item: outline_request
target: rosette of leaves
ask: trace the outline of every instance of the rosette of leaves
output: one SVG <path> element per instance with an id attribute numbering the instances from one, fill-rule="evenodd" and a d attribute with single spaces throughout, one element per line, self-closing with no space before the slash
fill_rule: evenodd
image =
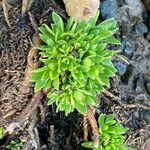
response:
<path id="1" fill-rule="evenodd" d="M 96 150 L 133 150 L 132 148 L 128 147 L 124 144 L 125 140 L 125 135 L 124 135 L 128 129 L 128 128 L 123 127 L 120 123 L 116 122 L 116 121 L 113 114 L 111 114 L 107 116 L 103 114 L 101 114 L 98 119 L 99 127 L 100 139 L 99 147 L 97 148 L 94 147 L 94 143 L 92 142 L 88 142 L 82 143 L 82 146 Z"/>
<path id="2" fill-rule="evenodd" d="M 80 22 L 76 22 L 73 17 L 69 18 L 66 24 L 65 24 L 60 16 L 53 11 L 52 16 L 53 22 L 50 27 L 44 24 L 39 28 L 40 33 L 40 37 L 43 41 L 43 45 L 38 46 L 37 48 L 41 57 L 41 62 L 43 62 L 43 66 L 34 70 L 30 78 L 31 81 L 35 82 L 35 86 L 34 88 L 36 92 L 42 89 L 51 89 L 47 96 L 48 100 L 48 105 L 55 103 L 57 106 L 57 111 L 65 111 L 66 116 L 71 112 L 73 112 L 75 108 L 81 113 L 85 115 L 87 112 L 87 106 L 95 105 L 96 92 L 101 92 L 105 86 L 109 86 L 109 77 L 114 76 L 117 71 L 111 61 L 112 56 L 116 53 L 116 51 L 107 49 L 107 44 L 115 44 L 117 45 L 121 43 L 112 35 L 117 31 L 116 22 L 113 18 L 100 23 L 101 24 L 96 24 L 99 13 L 95 14 L 97 15 L 89 21 L 81 20 Z"/>

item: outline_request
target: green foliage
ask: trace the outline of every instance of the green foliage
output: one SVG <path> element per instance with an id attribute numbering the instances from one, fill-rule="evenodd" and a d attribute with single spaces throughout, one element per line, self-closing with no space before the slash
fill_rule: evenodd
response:
<path id="1" fill-rule="evenodd" d="M 6 149 L 15 150 L 16 150 L 22 146 L 22 143 L 14 141 L 15 140 L 11 140 L 11 143 L 10 141 L 9 145 L 6 146 Z"/>
<path id="2" fill-rule="evenodd" d="M 0 139 L 2 139 L 3 138 L 5 129 L 2 127 L 0 127 Z"/>
<path id="3" fill-rule="evenodd" d="M 117 31 L 116 22 L 113 18 L 105 21 L 97 25 L 96 24 L 99 13 L 97 13 L 95 17 L 89 21 L 82 20 L 78 24 L 71 16 L 66 25 L 65 25 L 61 17 L 54 12 L 52 14 L 53 22 L 50 27 L 44 24 L 39 28 L 40 32 L 40 37 L 44 44 L 37 47 L 40 51 L 39 53 L 41 56 L 41 62 L 43 62 L 43 67 L 34 70 L 30 78 L 31 81 L 35 82 L 35 92 L 36 92 L 42 89 L 49 89 L 51 86 L 51 92 L 47 95 L 48 99 L 48 105 L 55 103 L 57 106 L 57 111 L 65 111 L 66 116 L 71 112 L 73 112 L 75 108 L 81 113 L 85 115 L 87 111 L 87 105 L 91 106 L 95 104 L 96 93 L 102 91 L 104 87 L 110 85 L 109 81 L 109 77 L 114 76 L 117 71 L 111 61 L 112 56 L 116 53 L 116 51 L 107 49 L 107 44 L 115 44 L 117 45 L 121 43 L 112 35 Z"/>
<path id="4" fill-rule="evenodd" d="M 125 136 L 124 135 L 128 129 L 123 127 L 120 123 L 116 122 L 116 121 L 113 114 L 106 116 L 103 114 L 101 114 L 98 119 L 99 127 L 100 139 L 99 147 L 97 148 L 98 149 L 94 148 L 94 143 L 92 142 L 88 142 L 82 143 L 82 147 L 83 146 L 87 148 L 90 148 L 95 150 L 133 150 L 133 149 L 124 145 L 125 140 Z"/>

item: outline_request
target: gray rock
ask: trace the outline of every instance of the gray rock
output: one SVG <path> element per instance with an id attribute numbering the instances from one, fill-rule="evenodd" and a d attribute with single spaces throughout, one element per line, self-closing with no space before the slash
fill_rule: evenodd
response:
<path id="1" fill-rule="evenodd" d="M 150 124 L 150 110 L 141 110 L 140 113 L 141 117 L 149 124 Z"/>
<path id="2" fill-rule="evenodd" d="M 135 32 L 138 33 L 142 34 L 147 33 L 148 33 L 148 28 L 143 22 L 139 22 L 141 23 L 136 24 L 135 28 Z"/>
<path id="3" fill-rule="evenodd" d="M 125 64 L 121 62 L 117 61 L 119 62 L 114 62 L 114 66 L 117 68 L 118 72 L 118 74 L 122 76 L 123 75 L 124 75 L 127 70 L 127 64 Z"/>
<path id="4" fill-rule="evenodd" d="M 129 11 L 128 12 L 130 16 L 130 17 L 137 16 L 138 17 L 142 15 L 143 10 L 143 6 L 141 0 L 125 0 L 126 4 L 128 5 L 128 9 Z"/>
<path id="5" fill-rule="evenodd" d="M 130 40 L 126 41 L 123 41 L 121 47 L 125 55 L 130 57 L 130 55 L 131 57 L 136 48 L 135 45 L 136 45 L 134 41 Z"/>
<path id="6" fill-rule="evenodd" d="M 101 13 L 103 19 L 108 19 L 114 17 L 116 17 L 117 13 L 117 7 L 118 9 L 117 2 L 116 0 L 102 0 L 101 3 L 100 7 Z"/>

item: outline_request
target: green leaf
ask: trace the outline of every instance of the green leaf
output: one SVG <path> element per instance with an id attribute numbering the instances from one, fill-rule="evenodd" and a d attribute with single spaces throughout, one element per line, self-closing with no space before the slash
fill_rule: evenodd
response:
<path id="1" fill-rule="evenodd" d="M 120 45 L 122 43 L 120 41 L 113 36 L 110 37 L 105 39 L 104 41 L 111 44 Z"/>
<path id="2" fill-rule="evenodd" d="M 83 65 L 89 67 L 93 65 L 93 63 L 91 59 L 85 58 L 83 61 Z"/>
<path id="3" fill-rule="evenodd" d="M 109 126 L 115 124 L 116 122 L 114 119 L 114 114 L 111 114 L 107 116 L 106 119 L 105 124 Z"/>
<path id="4" fill-rule="evenodd" d="M 52 50 L 52 48 L 47 45 L 40 45 L 36 47 L 36 49 L 41 50 L 47 51 L 51 52 Z"/>
<path id="5" fill-rule="evenodd" d="M 100 11 L 98 10 L 96 13 L 96 14 L 93 18 L 89 20 L 89 22 L 92 26 L 96 26 L 95 25 L 98 19 Z"/>
<path id="6" fill-rule="evenodd" d="M 58 70 L 51 70 L 50 73 L 50 78 L 51 80 L 55 80 L 59 75 L 57 71 Z"/>
<path id="7" fill-rule="evenodd" d="M 44 25 L 45 27 L 48 32 L 53 36 L 55 36 L 55 34 L 45 23 Z"/>
<path id="8" fill-rule="evenodd" d="M 91 45 L 95 45 L 95 48 L 97 47 L 97 44 L 100 40 L 99 36 L 95 37 L 90 43 Z M 92 50 L 94 50 L 93 48 Z M 96 45 L 95 45 L 96 44 Z"/>
<path id="9" fill-rule="evenodd" d="M 104 50 L 106 48 L 107 44 L 108 43 L 102 43 L 98 44 L 98 52 L 100 50 Z"/>
<path id="10" fill-rule="evenodd" d="M 50 89 L 51 84 L 51 80 L 49 79 L 48 79 L 45 84 L 43 88 L 47 90 L 49 87 Z"/>
<path id="11" fill-rule="evenodd" d="M 120 134 L 124 134 L 127 130 L 127 128 L 124 128 L 118 124 L 116 124 L 114 125 L 109 127 L 107 131 L 107 133 Z"/>
<path id="12" fill-rule="evenodd" d="M 48 106 L 53 104 L 55 101 L 55 97 L 51 97 L 53 98 L 49 98 L 48 101 L 47 106 L 48 104 Z"/>
<path id="13" fill-rule="evenodd" d="M 90 148 L 94 148 L 94 143 L 92 142 L 85 142 L 81 144 L 83 147 Z"/>
<path id="14" fill-rule="evenodd" d="M 113 32 L 109 30 L 103 30 L 99 35 L 99 39 L 102 40 L 107 38 L 113 35 Z"/>
<path id="15" fill-rule="evenodd" d="M 86 27 L 87 22 L 84 20 L 83 20 L 79 21 L 79 23 L 77 25 L 76 30 L 78 31 L 82 29 L 84 29 L 85 25 Z"/>
<path id="16" fill-rule="evenodd" d="M 95 102 L 93 98 L 89 96 L 86 96 L 86 104 L 90 106 L 94 106 L 95 104 Z"/>
<path id="17" fill-rule="evenodd" d="M 40 90 L 44 87 L 45 83 L 45 81 L 38 79 L 40 80 L 36 81 L 34 88 L 35 93 L 36 92 Z"/>
<path id="18" fill-rule="evenodd" d="M 67 22 L 66 29 L 66 31 L 69 31 L 71 28 L 74 22 L 74 18 L 72 17 L 70 17 Z"/>
<path id="19" fill-rule="evenodd" d="M 3 138 L 5 129 L 2 127 L 0 127 L 0 139 L 2 139 Z"/>
<path id="20" fill-rule="evenodd" d="M 62 33 L 64 30 L 64 24 L 62 19 L 57 13 L 53 12 L 52 15 L 53 20 L 56 26 L 60 29 L 61 29 Z"/>
<path id="21" fill-rule="evenodd" d="M 74 102 L 75 106 L 75 107 L 78 111 L 79 112 L 84 115 L 88 114 L 87 113 L 87 108 L 85 104 L 83 104 L 79 101 L 75 100 L 75 104 Z"/>
<path id="22" fill-rule="evenodd" d="M 98 122 L 100 127 L 103 127 L 105 123 L 105 118 L 104 114 L 100 114 L 98 118 Z"/>
<path id="23" fill-rule="evenodd" d="M 95 80 L 96 76 L 94 71 L 95 70 L 91 69 L 87 72 L 88 77 L 94 80 Z"/>
<path id="24" fill-rule="evenodd" d="M 68 69 L 69 71 L 73 71 L 74 69 L 73 62 L 70 62 L 69 65 Z"/>
<path id="25" fill-rule="evenodd" d="M 99 77 L 100 81 L 101 79 L 101 84 L 104 85 L 108 86 L 109 88 L 110 84 L 109 79 L 108 79 L 103 75 L 105 74 L 100 74 Z"/>
<path id="26" fill-rule="evenodd" d="M 46 65 L 45 67 L 43 67 L 32 70 L 33 73 L 38 73 L 43 72 L 49 69 L 48 68 Z"/>
<path id="27" fill-rule="evenodd" d="M 76 20 L 71 29 L 72 34 L 73 33 L 74 33 L 76 29 L 77 25 L 77 21 Z"/>
<path id="28" fill-rule="evenodd" d="M 42 26 L 37 29 L 41 32 L 41 33 L 45 35 L 49 35 L 49 33 L 44 26 L 43 24 Z"/>
<path id="29" fill-rule="evenodd" d="M 104 72 L 105 76 L 109 77 L 113 77 L 115 74 L 115 72 L 114 72 L 108 68 L 105 68 Z"/>
<path id="30" fill-rule="evenodd" d="M 41 72 L 37 73 L 32 73 L 30 77 L 29 78 L 30 81 L 34 82 L 38 81 L 42 74 Z"/>
<path id="31" fill-rule="evenodd" d="M 71 105 L 70 104 L 66 106 L 65 109 L 65 115 L 68 116 L 68 115 L 71 111 Z"/>
<path id="32" fill-rule="evenodd" d="M 84 98 L 84 94 L 80 91 L 76 91 L 78 90 L 74 91 L 74 96 L 75 100 L 79 100 L 80 101 Z"/>
<path id="33" fill-rule="evenodd" d="M 107 20 L 106 20 L 102 22 L 98 25 L 100 27 L 104 30 L 106 30 L 110 28 L 114 27 L 114 21 L 116 26 L 116 22 L 114 18 L 112 18 Z"/>
<path id="34" fill-rule="evenodd" d="M 54 88 L 57 90 L 59 90 L 59 77 L 57 77 L 53 82 Z"/>

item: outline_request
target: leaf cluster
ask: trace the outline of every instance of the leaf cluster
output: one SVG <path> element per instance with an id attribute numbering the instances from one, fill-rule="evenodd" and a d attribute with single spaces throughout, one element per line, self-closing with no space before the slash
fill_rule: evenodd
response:
<path id="1" fill-rule="evenodd" d="M 21 142 L 14 141 L 16 140 L 11 140 L 11 143 L 10 141 L 9 145 L 6 146 L 6 149 L 15 150 L 16 150 L 23 145 L 22 144 Z"/>
<path id="2" fill-rule="evenodd" d="M 87 148 L 90 148 L 95 150 L 133 150 L 133 149 L 124 145 L 125 139 L 125 135 L 124 135 L 128 129 L 124 127 L 114 119 L 114 115 L 112 114 L 111 114 L 107 116 L 103 114 L 101 114 L 98 119 L 99 127 L 100 139 L 99 147 L 96 149 L 94 147 L 94 143 L 92 142 L 86 142 L 81 145 Z"/>
<path id="3" fill-rule="evenodd" d="M 109 77 L 114 76 L 117 71 L 111 61 L 112 56 L 117 52 L 113 50 L 109 50 L 106 48 L 108 44 L 115 44 L 117 45 L 121 43 L 112 35 L 117 31 L 116 22 L 113 18 L 100 23 L 101 24 L 96 24 L 99 13 L 93 18 L 89 21 L 81 20 L 80 22 L 76 22 L 71 16 L 65 25 L 61 17 L 54 12 L 52 14 L 53 22 L 50 27 L 44 24 L 39 28 L 40 32 L 40 37 L 44 43 L 36 48 L 40 50 L 39 55 L 40 53 L 41 58 L 41 62 L 43 62 L 43 66 L 34 70 L 30 78 L 31 81 L 35 82 L 35 92 L 36 92 L 42 89 L 48 90 L 51 86 L 51 91 L 47 94 L 48 100 L 48 105 L 55 103 L 57 106 L 57 111 L 65 111 L 66 116 L 76 108 L 80 113 L 85 114 L 87 113 L 87 106 L 95 105 L 95 101 L 96 93 L 102 91 L 104 87 L 110 85 L 109 81 Z"/>

